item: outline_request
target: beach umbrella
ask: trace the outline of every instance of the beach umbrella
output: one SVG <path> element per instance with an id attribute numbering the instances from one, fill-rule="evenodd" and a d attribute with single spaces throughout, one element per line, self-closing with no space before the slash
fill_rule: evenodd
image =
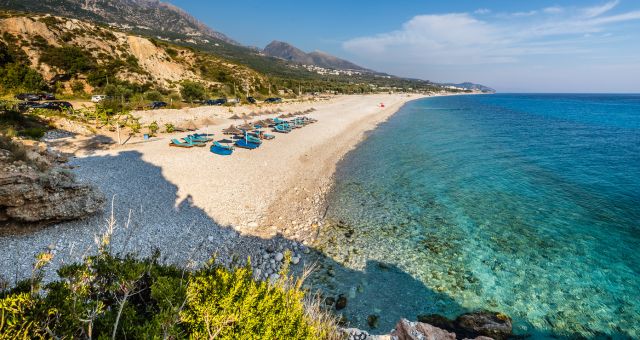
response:
<path id="1" fill-rule="evenodd" d="M 197 129 L 197 125 L 192 121 L 191 120 L 182 125 L 180 126 L 186 130 L 191 131 L 195 131 Z"/>
<path id="2" fill-rule="evenodd" d="M 238 127 L 238 128 L 242 130 L 250 130 L 254 129 L 254 126 L 249 124 L 244 124 Z"/>
<path id="3" fill-rule="evenodd" d="M 249 115 L 250 117 L 254 117 L 259 116 L 259 114 L 255 112 L 251 112 Z"/>
<path id="4" fill-rule="evenodd" d="M 241 117 L 236 114 L 235 114 L 230 117 L 228 118 L 235 120 L 241 119 Z"/>
<path id="5" fill-rule="evenodd" d="M 286 118 L 288 117 L 284 114 L 282 114 L 277 117 L 279 118 Z"/>
<path id="6" fill-rule="evenodd" d="M 206 126 L 213 125 L 214 123 L 214 121 L 213 121 L 207 117 L 203 118 L 200 122 L 202 125 Z"/>
<path id="7" fill-rule="evenodd" d="M 237 128 L 233 125 L 229 126 L 231 127 L 222 130 L 223 132 L 223 134 L 230 135 L 237 134 L 241 134 L 242 132 L 241 130 Z"/>

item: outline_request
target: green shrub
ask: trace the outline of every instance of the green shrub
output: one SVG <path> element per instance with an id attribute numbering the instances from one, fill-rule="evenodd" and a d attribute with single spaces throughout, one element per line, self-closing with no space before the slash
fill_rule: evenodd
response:
<path id="1" fill-rule="evenodd" d="M 200 270 L 192 272 L 158 262 L 159 254 L 146 259 L 136 259 L 131 256 L 117 258 L 108 253 L 109 236 L 102 237 L 99 255 L 86 258 L 84 262 L 62 266 L 58 271 L 60 280 L 49 283 L 40 290 L 39 275 L 8 292 L 0 293 L 0 338 L 119 338 L 144 339 L 175 338 L 268 339 L 321 339 L 334 337 L 335 327 L 328 322 L 312 318 L 306 309 L 300 281 L 295 281 L 284 276 L 279 281 L 272 283 L 253 281 L 250 266 L 228 269 L 210 261 Z M 51 259 L 50 253 L 39 256 L 35 272 Z"/>
<path id="2" fill-rule="evenodd" d="M 96 67 L 96 63 L 91 56 L 79 47 L 71 46 L 54 47 L 50 46 L 45 48 L 40 58 L 40 61 L 49 65 L 57 67 L 65 71 L 67 74 L 74 75 L 78 73 L 83 73 L 91 70 Z"/>
<path id="3" fill-rule="evenodd" d="M 146 99 L 150 101 L 161 101 L 163 100 L 163 96 L 160 92 L 153 90 L 155 91 L 150 91 L 145 93 L 145 99 Z"/>
<path id="4" fill-rule="evenodd" d="M 195 100 L 202 100 L 206 99 L 206 91 L 204 87 L 201 83 L 190 81 L 184 81 L 180 90 L 180 93 L 183 99 L 189 102 L 193 102 Z"/>
<path id="5" fill-rule="evenodd" d="M 156 134 L 156 133 L 159 129 L 159 127 L 158 123 L 154 121 L 148 127 L 149 131 L 152 136 Z"/>
<path id="6" fill-rule="evenodd" d="M 172 124 L 169 123 L 165 124 L 165 130 L 167 133 L 171 133 L 175 131 L 175 126 Z"/>
<path id="7" fill-rule="evenodd" d="M 76 94 L 83 94 L 84 92 L 84 83 L 80 81 L 75 81 L 71 84 L 71 88 L 75 95 Z"/>

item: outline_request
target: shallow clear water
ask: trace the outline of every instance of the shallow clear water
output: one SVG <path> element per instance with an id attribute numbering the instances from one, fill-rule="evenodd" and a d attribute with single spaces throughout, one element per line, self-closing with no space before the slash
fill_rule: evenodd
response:
<path id="1" fill-rule="evenodd" d="M 640 337 L 640 114 L 640 95 L 521 95 L 499 94 L 432 98 L 411 102 L 374 132 L 339 165 L 335 187 L 329 198 L 328 220 L 335 222 L 322 233 L 325 251 L 341 270 L 326 283 L 336 291 L 349 292 L 350 303 L 344 312 L 353 325 L 367 328 L 367 314 L 381 314 L 378 329 L 389 330 L 400 315 L 414 320 L 417 314 L 439 313 L 454 316 L 465 311 L 483 308 L 504 312 L 515 320 L 515 332 L 536 337 L 609 335 L 615 337 Z"/>

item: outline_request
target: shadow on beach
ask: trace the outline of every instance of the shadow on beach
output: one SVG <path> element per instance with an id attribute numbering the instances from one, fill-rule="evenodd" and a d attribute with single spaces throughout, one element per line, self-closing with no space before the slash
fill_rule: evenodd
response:
<path id="1" fill-rule="evenodd" d="M 71 162 L 79 179 L 96 184 L 111 202 L 113 207 L 106 205 L 104 212 L 83 220 L 64 223 L 27 234 L 0 238 L 1 275 L 11 282 L 30 274 L 34 255 L 46 248 L 53 249 L 57 254 L 47 275 L 52 279 L 55 268 L 61 264 L 72 262 L 95 251 L 94 236 L 102 234 L 112 214 L 117 223 L 112 239 L 112 251 L 116 254 L 135 253 L 142 257 L 149 256 L 157 249 L 164 261 L 194 268 L 215 254 L 217 260 L 225 264 L 246 263 L 247 257 L 256 258 L 265 251 L 279 248 L 290 249 L 295 242 L 280 235 L 267 239 L 240 234 L 231 227 L 220 225 L 199 207 L 194 206 L 190 196 L 178 201 L 178 187 L 165 179 L 161 168 L 142 160 L 140 152 L 126 151 L 113 156 L 92 156 L 76 159 Z M 342 265 L 315 249 L 310 249 L 309 254 L 303 255 L 301 264 L 292 267 L 293 275 L 300 274 L 304 265 L 317 264 L 317 269 L 304 285 L 312 291 L 322 288 L 322 295 L 330 309 L 345 317 L 346 325 L 366 330 L 373 334 L 387 334 L 401 317 L 416 321 L 417 314 L 460 314 L 468 311 L 445 294 L 434 291 L 396 266 L 376 261 L 368 261 L 363 271 L 355 270 Z M 196 166 L 184 176 L 213 176 L 208 170 Z M 346 307 L 336 306 L 341 296 L 346 298 Z M 625 339 L 624 333 L 606 336 Z M 351 284 L 356 283 L 355 287 L 344 283 L 346 277 Z"/>

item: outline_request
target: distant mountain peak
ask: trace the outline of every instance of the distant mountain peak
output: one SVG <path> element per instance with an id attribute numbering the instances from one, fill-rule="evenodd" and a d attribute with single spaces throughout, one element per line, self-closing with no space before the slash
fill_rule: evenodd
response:
<path id="1" fill-rule="evenodd" d="M 341 70 L 354 70 L 371 72 L 369 70 L 346 60 L 334 56 L 325 52 L 319 51 L 318 50 L 308 53 L 286 42 L 274 40 L 262 50 L 265 55 L 282 59 L 299 64 L 312 65 L 325 68 Z"/>

